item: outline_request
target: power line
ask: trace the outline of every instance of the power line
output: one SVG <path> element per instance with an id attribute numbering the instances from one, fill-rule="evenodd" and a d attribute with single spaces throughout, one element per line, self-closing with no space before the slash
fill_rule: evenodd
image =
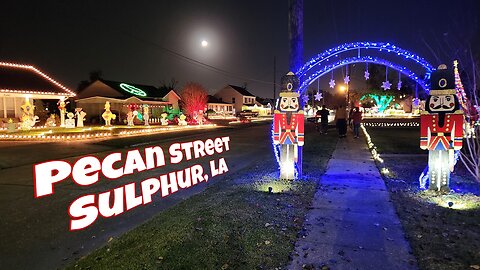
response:
<path id="1" fill-rule="evenodd" d="M 162 50 L 189 63 L 194 64 L 207 69 L 221 74 L 227 76 L 248 81 L 266 84 L 272 85 L 274 82 L 255 79 L 240 75 L 216 67 L 202 62 L 192 58 L 184 55 L 168 48 L 162 46 L 154 41 L 148 40 L 124 31 L 119 31 L 119 32 L 132 38 L 140 42 L 145 43 L 151 46 Z"/>

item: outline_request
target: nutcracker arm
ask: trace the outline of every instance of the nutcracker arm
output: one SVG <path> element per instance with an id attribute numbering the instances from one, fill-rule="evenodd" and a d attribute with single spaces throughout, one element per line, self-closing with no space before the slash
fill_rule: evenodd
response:
<path id="1" fill-rule="evenodd" d="M 453 149 L 458 150 L 462 149 L 463 143 L 463 133 L 464 115 L 462 114 L 458 114 L 453 116 L 454 118 L 454 125 L 452 131 L 451 138 L 453 141 Z"/>
<path id="2" fill-rule="evenodd" d="M 304 144 L 304 116 L 303 111 L 300 111 L 297 115 L 297 124 L 298 122 L 297 129 L 297 141 L 299 146 L 303 146 Z"/>
<path id="3" fill-rule="evenodd" d="M 281 120 L 281 116 L 279 113 L 275 113 L 274 115 L 273 126 L 273 143 L 275 144 L 279 144 L 279 140 L 280 132 L 279 124 Z"/>
<path id="4" fill-rule="evenodd" d="M 428 141 L 427 137 L 421 137 L 420 140 L 420 148 L 423 150 L 427 150 L 428 146 Z"/>
<path id="5" fill-rule="evenodd" d="M 424 150 L 428 149 L 429 142 L 430 138 L 430 131 L 429 124 L 431 123 L 431 119 L 430 115 L 421 115 L 420 118 L 420 148 Z"/>

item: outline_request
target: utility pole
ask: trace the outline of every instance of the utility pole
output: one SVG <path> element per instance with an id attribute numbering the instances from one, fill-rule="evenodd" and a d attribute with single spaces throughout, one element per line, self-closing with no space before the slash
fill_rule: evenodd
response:
<path id="1" fill-rule="evenodd" d="M 288 0 L 288 20 L 289 46 L 289 59 L 290 57 L 289 65 L 290 71 L 295 72 L 302 66 L 303 62 L 303 0 Z"/>
<path id="2" fill-rule="evenodd" d="M 288 0 L 288 22 L 289 44 L 289 71 L 296 73 L 303 63 L 303 0 Z M 302 150 L 303 146 L 298 146 L 297 169 L 298 177 L 302 178 L 302 162 L 303 152 Z M 299 102 L 301 107 L 305 104 L 301 98 Z M 307 96 L 308 94 L 308 87 L 307 89 Z"/>
<path id="3" fill-rule="evenodd" d="M 276 98 L 276 56 L 274 56 L 273 61 L 273 99 L 275 102 Z M 274 104 L 273 104 L 274 106 L 276 105 Z"/>

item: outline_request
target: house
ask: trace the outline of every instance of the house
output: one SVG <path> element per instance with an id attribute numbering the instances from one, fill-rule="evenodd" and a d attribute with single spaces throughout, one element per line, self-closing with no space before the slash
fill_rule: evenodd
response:
<path id="1" fill-rule="evenodd" d="M 163 91 L 153 86 L 126 82 L 122 82 L 98 79 L 77 93 L 76 106 L 82 108 L 90 117 L 88 122 L 97 122 L 101 121 L 100 117 L 104 110 L 104 106 L 107 101 L 110 101 L 111 111 L 116 114 L 119 122 L 125 119 L 128 112 L 128 106 L 131 104 L 142 105 L 147 104 L 150 108 L 150 116 L 158 119 L 163 112 L 173 110 L 178 110 L 180 97 L 174 90 Z"/>
<path id="2" fill-rule="evenodd" d="M 255 103 L 252 105 L 245 105 L 243 106 L 243 110 L 250 110 L 254 112 L 257 112 L 259 116 L 267 116 L 272 115 L 274 103 L 274 101 L 270 99 L 257 97 L 255 99 Z"/>
<path id="3" fill-rule="evenodd" d="M 19 119 L 22 115 L 22 111 L 21 106 L 27 101 L 31 104 L 35 105 L 35 100 L 55 100 L 53 101 L 63 100 L 76 95 L 73 91 L 61 84 L 33 66 L 13 63 L 0 62 L 0 119 Z M 46 119 L 39 119 L 42 121 Z"/>
<path id="4" fill-rule="evenodd" d="M 275 103 L 273 99 L 264 98 L 256 97 L 256 102 L 255 100 L 254 108 L 252 108 L 252 111 L 258 111 L 259 115 L 261 116 L 265 116 L 272 115 Z"/>
<path id="5" fill-rule="evenodd" d="M 207 108 L 209 110 L 214 110 L 216 114 L 225 115 L 233 115 L 233 104 L 227 102 L 221 101 L 215 97 L 210 95 L 208 95 Z"/>
<path id="6" fill-rule="evenodd" d="M 253 106 L 255 103 L 255 96 L 249 92 L 244 88 L 237 86 L 231 85 L 227 85 L 218 91 L 214 96 L 214 97 L 223 102 L 232 103 L 234 108 L 234 113 L 239 111 L 244 110 L 244 107 L 249 106 Z"/>

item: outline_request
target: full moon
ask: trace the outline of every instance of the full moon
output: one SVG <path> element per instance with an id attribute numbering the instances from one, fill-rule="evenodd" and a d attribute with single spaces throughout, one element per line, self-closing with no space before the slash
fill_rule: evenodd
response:
<path id="1" fill-rule="evenodd" d="M 202 40 L 201 45 L 203 47 L 207 47 L 208 46 L 208 42 L 206 40 Z"/>

